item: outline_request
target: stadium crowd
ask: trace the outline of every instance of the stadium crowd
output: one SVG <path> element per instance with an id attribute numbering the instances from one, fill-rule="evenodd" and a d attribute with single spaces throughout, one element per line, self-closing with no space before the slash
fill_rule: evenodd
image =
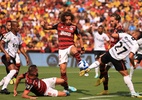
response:
<path id="1" fill-rule="evenodd" d="M 91 31 L 92 26 L 96 28 L 96 30 L 98 26 L 102 24 L 105 26 L 105 33 L 108 34 L 109 27 L 108 22 L 109 24 L 109 15 L 113 13 L 118 13 L 121 17 L 121 24 L 124 30 L 128 32 L 133 32 L 138 27 L 141 31 L 142 29 L 142 4 L 141 0 L 0 0 L 0 26 L 5 25 L 7 21 L 12 20 L 18 20 L 18 21 L 20 25 L 20 33 L 24 42 L 23 45 L 26 51 L 36 51 L 44 53 L 45 52 L 56 52 L 58 49 L 58 38 L 57 31 L 55 30 L 44 30 L 42 26 L 45 24 L 52 25 L 58 22 L 59 21 L 59 17 L 61 12 L 69 10 L 76 16 L 76 20 L 74 21 L 74 25 L 75 24 L 79 27 L 83 37 L 84 46 L 86 51 L 91 52 L 93 49 L 94 43 Z M 80 48 L 80 45 L 78 45 L 78 40 L 76 37 L 75 41 L 77 47 Z"/>

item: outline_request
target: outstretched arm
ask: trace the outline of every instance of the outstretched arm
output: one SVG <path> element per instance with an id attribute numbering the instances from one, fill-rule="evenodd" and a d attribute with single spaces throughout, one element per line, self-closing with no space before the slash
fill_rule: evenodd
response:
<path id="1" fill-rule="evenodd" d="M 23 74 L 22 74 L 18 76 L 16 80 L 16 83 L 14 85 L 14 91 L 13 89 L 14 92 L 14 96 L 17 96 L 17 88 L 22 78 L 23 80 L 24 76 Z"/>
<path id="2" fill-rule="evenodd" d="M 23 45 L 20 45 L 20 49 L 21 53 L 25 56 L 25 58 L 28 66 L 30 63 L 30 62 L 29 58 L 26 53 L 23 47 L 21 46 Z"/>
<path id="3" fill-rule="evenodd" d="M 29 96 L 28 94 L 30 93 L 30 90 L 24 90 L 23 94 L 22 95 L 23 98 L 25 98 L 33 100 L 37 99 L 38 97 Z"/>

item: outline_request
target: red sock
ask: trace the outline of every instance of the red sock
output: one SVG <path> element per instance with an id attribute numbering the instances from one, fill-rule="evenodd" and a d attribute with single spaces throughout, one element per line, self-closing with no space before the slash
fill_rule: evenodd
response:
<path id="1" fill-rule="evenodd" d="M 61 78 L 65 80 L 65 82 L 61 84 L 64 88 L 66 90 L 68 90 L 68 86 L 67 77 L 66 73 L 61 73 Z"/>
<path id="2" fill-rule="evenodd" d="M 74 56 L 76 59 L 77 63 L 81 61 L 81 58 L 79 53 L 78 52 L 74 54 Z"/>

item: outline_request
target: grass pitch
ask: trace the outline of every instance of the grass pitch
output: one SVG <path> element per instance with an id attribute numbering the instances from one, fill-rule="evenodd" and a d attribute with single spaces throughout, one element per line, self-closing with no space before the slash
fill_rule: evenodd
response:
<path id="1" fill-rule="evenodd" d="M 95 72 L 94 70 L 91 70 L 88 77 L 82 76 L 84 77 L 79 77 L 79 69 L 77 68 L 67 68 L 68 82 L 70 86 L 73 86 L 77 88 L 78 90 L 75 92 L 71 92 L 71 95 L 66 97 L 38 97 L 38 100 L 77 100 L 125 100 L 131 100 L 135 99 L 139 100 L 141 98 L 131 98 L 129 94 L 129 91 L 127 87 L 124 83 L 123 81 L 123 77 L 116 71 L 113 68 L 109 70 L 109 77 L 110 75 L 109 82 L 109 93 L 111 94 L 107 95 L 97 96 L 96 94 L 101 92 L 103 89 L 103 85 L 101 84 L 100 86 L 96 87 L 95 88 L 95 83 L 97 79 L 94 78 Z M 38 67 L 39 71 L 39 78 L 58 77 L 60 77 L 60 71 L 58 67 Z M 19 94 L 15 97 L 13 97 L 13 86 L 15 85 L 8 85 L 8 89 L 11 93 L 10 95 L 0 94 L 0 100 L 19 100 L 24 99 L 20 97 L 22 93 L 25 88 L 24 80 L 22 80 L 22 81 L 19 85 L 17 90 Z M 142 92 L 142 69 L 136 69 L 134 72 L 133 81 L 136 92 Z M 4 66 L 0 66 L 0 79 L 2 79 L 5 75 L 6 73 L 5 68 Z M 23 73 L 27 71 L 27 67 L 21 67 L 20 72 L 19 74 Z M 64 87 L 60 86 L 56 86 L 56 89 L 62 91 Z M 31 93 L 30 93 L 30 95 L 35 95 Z"/>

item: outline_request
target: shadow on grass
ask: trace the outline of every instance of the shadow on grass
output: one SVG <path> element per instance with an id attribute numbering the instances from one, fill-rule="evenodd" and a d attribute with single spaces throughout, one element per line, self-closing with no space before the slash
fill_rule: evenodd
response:
<path id="1" fill-rule="evenodd" d="M 86 95 L 92 96 L 92 94 L 89 94 L 89 90 L 82 89 L 78 89 L 76 92 L 76 93 L 80 93 Z M 72 93 L 71 91 L 70 93 Z"/>
<path id="2" fill-rule="evenodd" d="M 133 82 L 133 84 L 142 84 L 142 82 Z"/>

